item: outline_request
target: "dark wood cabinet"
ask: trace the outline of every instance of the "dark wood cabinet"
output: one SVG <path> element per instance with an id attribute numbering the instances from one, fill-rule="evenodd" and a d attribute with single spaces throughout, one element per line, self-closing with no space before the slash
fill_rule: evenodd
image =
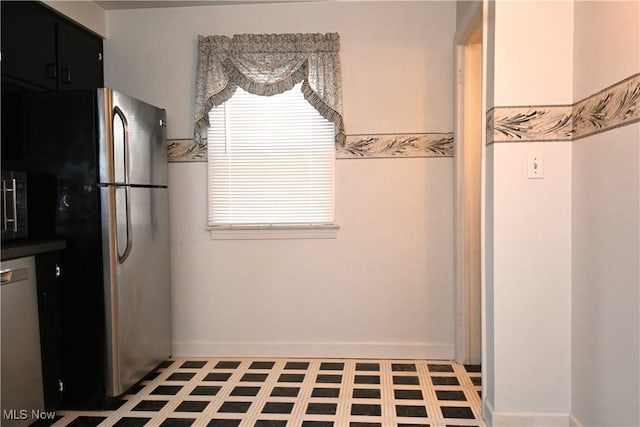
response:
<path id="1" fill-rule="evenodd" d="M 47 89 L 53 90 L 57 89 L 57 69 L 55 37 L 55 27 L 52 15 L 46 8 L 35 3 L 27 2 L 8 2 L 1 2 L 2 70 L 3 75 Z"/>
<path id="2" fill-rule="evenodd" d="M 60 90 L 74 90 L 93 89 L 103 86 L 102 45 L 102 40 L 89 34 L 81 28 L 66 22 L 59 22 L 57 26 L 58 44 L 58 55 Z"/>
<path id="3" fill-rule="evenodd" d="M 3 83 L 35 90 L 71 90 L 94 89 L 103 86 L 102 39 L 54 12 L 39 2 L 25 1 L 1 1 L 1 27 L 2 71 Z"/>
<path id="4" fill-rule="evenodd" d="M 61 264 L 61 251 L 53 251 L 35 255 L 39 318 L 43 382 L 43 386 L 45 406 L 47 410 L 53 410 L 61 408 L 63 404 L 63 393 L 64 389 L 63 366 L 62 313 L 61 297 L 62 275 L 64 270 Z"/>

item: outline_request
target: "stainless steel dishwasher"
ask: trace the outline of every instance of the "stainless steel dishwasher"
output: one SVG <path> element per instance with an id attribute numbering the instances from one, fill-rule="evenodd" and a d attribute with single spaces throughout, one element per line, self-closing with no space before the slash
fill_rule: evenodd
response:
<path id="1" fill-rule="evenodd" d="M 44 409 L 37 297 L 34 256 L 1 262 L 0 266 L 1 286 L 0 285 L 1 337 L 1 400 L 2 418 L 0 424 L 4 427 L 29 425 L 37 420 L 37 414 Z"/>

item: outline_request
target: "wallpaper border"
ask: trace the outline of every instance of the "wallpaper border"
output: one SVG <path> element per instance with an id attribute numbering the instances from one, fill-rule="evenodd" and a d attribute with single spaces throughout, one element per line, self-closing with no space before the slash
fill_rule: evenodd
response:
<path id="1" fill-rule="evenodd" d="M 207 151 L 206 147 L 198 145 L 193 138 L 185 138 L 181 139 L 168 139 L 168 161 L 171 163 L 205 162 L 207 161 Z"/>
<path id="2" fill-rule="evenodd" d="M 575 140 L 640 121 L 640 73 L 637 73 L 572 105 L 496 107 L 487 112 L 487 145 L 495 143 L 538 142 L 553 141 L 562 142 Z"/>
<path id="3" fill-rule="evenodd" d="M 433 133 L 379 134 L 347 135 L 344 146 L 336 148 L 336 159 L 392 158 L 441 157 L 453 157 L 454 145 L 454 133 Z M 168 157 L 170 163 L 207 162 L 207 148 L 200 146 L 191 138 L 183 139 L 168 139 Z"/>
<path id="4" fill-rule="evenodd" d="M 495 143 L 544 142 L 568 142 L 640 121 L 640 72 L 571 105 L 512 106 L 496 107 L 487 112 L 487 145 Z M 336 159 L 454 157 L 454 133 L 431 132 L 427 133 L 369 134 L 346 135 L 345 146 L 336 147 Z M 168 160 L 173 163 L 207 162 L 207 148 L 200 146 L 191 138 L 168 139 Z"/>
<path id="5" fill-rule="evenodd" d="M 347 135 L 344 146 L 337 148 L 336 155 L 337 159 L 385 158 L 410 157 L 453 157 L 454 141 L 454 133 L 409 133 L 405 134 L 377 134 Z"/>

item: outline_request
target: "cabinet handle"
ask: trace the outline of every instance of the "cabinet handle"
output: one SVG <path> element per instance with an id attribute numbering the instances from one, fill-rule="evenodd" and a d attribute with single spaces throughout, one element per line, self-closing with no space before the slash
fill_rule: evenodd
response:
<path id="1" fill-rule="evenodd" d="M 8 225 L 9 219 L 7 207 L 8 207 L 7 200 L 7 192 L 11 191 L 8 187 L 8 180 L 2 179 L 2 216 L 3 218 L 2 231 L 8 231 L 9 229 Z"/>
<path id="2" fill-rule="evenodd" d="M 56 79 L 57 77 L 57 68 L 55 63 L 50 63 L 48 64 L 47 65 L 47 74 L 50 80 L 51 79 Z"/>
<path id="3" fill-rule="evenodd" d="M 16 233 L 18 224 L 16 202 L 17 195 L 16 194 L 16 179 L 4 179 L 2 182 L 2 200 L 3 218 L 2 231 L 12 230 Z M 10 229 L 9 223 L 13 223 L 13 225 Z M 7 200 L 9 196 L 11 198 Z"/>
<path id="4" fill-rule="evenodd" d="M 62 82 L 66 84 L 70 84 L 71 82 L 71 77 L 70 70 L 66 68 L 62 70 Z"/>
<path id="5" fill-rule="evenodd" d="M 59 265 L 56 265 L 55 271 L 55 275 L 56 277 L 60 277 L 61 275 L 61 270 Z"/>

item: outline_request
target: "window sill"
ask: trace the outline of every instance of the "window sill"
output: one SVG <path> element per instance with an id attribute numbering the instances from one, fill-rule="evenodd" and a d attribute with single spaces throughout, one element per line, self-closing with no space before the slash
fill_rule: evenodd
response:
<path id="1" fill-rule="evenodd" d="M 332 224 L 327 225 L 312 225 L 306 226 L 302 225 L 282 226 L 234 226 L 208 227 L 210 234 L 211 240 L 261 240 L 284 239 L 336 239 L 339 226 Z"/>

